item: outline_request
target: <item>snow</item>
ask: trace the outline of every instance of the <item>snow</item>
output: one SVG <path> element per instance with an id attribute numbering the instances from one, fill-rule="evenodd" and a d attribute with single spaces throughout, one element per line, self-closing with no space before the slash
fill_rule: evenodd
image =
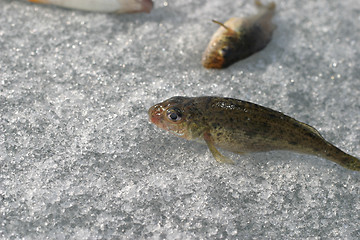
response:
<path id="1" fill-rule="evenodd" d="M 0 164 L 0 237 L 4 239 L 304 239 L 360 239 L 360 174 L 345 169 L 329 161 L 315 157 L 287 152 L 273 152 L 244 155 L 225 154 L 237 161 L 235 165 L 218 164 L 212 157 L 206 146 L 186 141 L 162 131 L 148 121 L 147 111 L 150 106 L 176 95 L 192 96 L 213 95 L 236 98 L 260 104 L 285 113 L 318 129 L 325 138 L 350 154 L 360 157 L 360 44 L 360 6 L 357 0 L 302 2 L 293 0 L 276 2 L 277 11 L 273 21 L 277 26 L 272 40 L 264 50 L 223 70 L 207 70 L 201 66 L 201 55 L 218 26 L 210 20 L 226 21 L 230 17 L 238 17 L 254 14 L 256 10 L 252 1 L 157 1 L 151 14 L 128 14 L 120 15 L 83 12 L 19 1 L 2 0 L 0 4 Z"/>

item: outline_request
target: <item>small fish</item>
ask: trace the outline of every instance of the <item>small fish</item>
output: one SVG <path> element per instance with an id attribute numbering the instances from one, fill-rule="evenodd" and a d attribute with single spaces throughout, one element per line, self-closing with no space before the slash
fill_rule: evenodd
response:
<path id="1" fill-rule="evenodd" d="M 225 68 L 237 61 L 248 57 L 264 48 L 269 42 L 271 40 L 272 34 L 276 26 L 270 22 L 275 12 L 275 2 L 270 3 L 266 6 L 259 1 L 255 1 L 255 4 L 259 10 L 258 14 L 245 18 L 231 18 L 223 24 L 223 23 L 213 20 L 213 22 L 219 24 L 220 28 L 213 35 L 209 44 L 202 57 L 202 63 L 205 68 Z"/>
<path id="2" fill-rule="evenodd" d="M 310 126 L 274 110 L 252 103 L 236 99 L 228 98 L 206 96 L 202 97 L 184 97 L 176 96 L 151 107 L 148 112 L 150 121 L 159 127 L 187 140 L 194 140 L 206 143 L 213 156 L 218 162 L 229 163 L 233 163 L 232 160 L 222 155 L 216 148 L 220 148 L 239 154 L 255 152 L 260 152 L 276 150 L 284 150 L 313 155 L 318 156 L 333 161 L 346 168 L 351 170 L 360 171 L 360 160 L 350 155 L 345 153 L 324 139 L 317 130 Z"/>
<path id="3" fill-rule="evenodd" d="M 27 0 L 34 3 L 49 4 L 55 5 L 67 8 L 71 8 L 80 10 L 102 12 L 128 13 L 145 12 L 149 13 L 153 7 L 153 2 L 150 0 Z"/>

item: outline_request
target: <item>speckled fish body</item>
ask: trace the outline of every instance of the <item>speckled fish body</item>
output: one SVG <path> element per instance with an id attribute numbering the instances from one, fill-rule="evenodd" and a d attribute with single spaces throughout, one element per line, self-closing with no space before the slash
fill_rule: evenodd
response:
<path id="1" fill-rule="evenodd" d="M 153 7 L 153 2 L 150 0 L 29 0 L 30 2 L 55 5 L 67 8 L 89 11 L 104 12 L 129 13 L 142 12 L 149 13 Z"/>
<path id="2" fill-rule="evenodd" d="M 275 3 L 271 3 L 265 6 L 258 1 L 254 1 L 259 10 L 258 14 L 245 18 L 231 18 L 223 24 L 216 21 L 213 21 L 221 25 L 219 29 L 215 32 L 202 57 L 202 63 L 205 68 L 225 68 L 237 61 L 243 59 L 264 48 L 268 43 L 271 40 L 272 34 L 276 26 L 270 22 L 275 12 Z"/>
<path id="3" fill-rule="evenodd" d="M 294 119 L 281 113 L 256 104 L 231 98 L 211 97 L 174 97 L 153 106 L 149 110 L 149 115 L 150 121 L 159 127 L 185 139 L 203 142 L 205 141 L 216 160 L 222 162 L 232 163 L 232 161 L 218 152 L 217 148 L 221 148 L 239 154 L 244 153 L 259 152 L 275 150 L 285 150 L 314 155 L 333 161 L 348 169 L 360 171 L 360 160 L 352 156 L 345 153 L 324 139 L 317 130 L 310 126 Z"/>

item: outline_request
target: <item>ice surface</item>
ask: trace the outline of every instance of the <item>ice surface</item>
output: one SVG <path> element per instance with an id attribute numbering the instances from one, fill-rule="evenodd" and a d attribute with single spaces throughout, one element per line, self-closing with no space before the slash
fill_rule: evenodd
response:
<path id="1" fill-rule="evenodd" d="M 226 21 L 230 16 L 243 16 L 256 12 L 252 2 L 226 0 L 212 1 L 155 1 L 155 7 L 150 14 L 119 15 L 90 13 L 34 4 L 23 1 L 1 0 L 0 6 L 0 239 L 196 239 L 360 239 L 360 174 L 345 169 L 329 161 L 315 157 L 285 152 L 260 153 L 241 156 L 228 153 L 237 163 L 231 166 L 216 163 L 205 146 L 188 142 L 158 129 L 148 122 L 147 110 L 151 105 L 175 95 L 199 96 L 204 95 L 217 95 L 247 100 L 278 110 L 316 127 L 324 137 L 342 149 L 356 156 L 360 156 L 360 7 L 358 0 L 334 1 L 277 1 L 277 12 L 274 21 L 278 26 L 269 45 L 261 52 L 224 70 L 206 70 L 200 65 L 201 55 L 214 31 L 219 27 L 210 20 Z"/>

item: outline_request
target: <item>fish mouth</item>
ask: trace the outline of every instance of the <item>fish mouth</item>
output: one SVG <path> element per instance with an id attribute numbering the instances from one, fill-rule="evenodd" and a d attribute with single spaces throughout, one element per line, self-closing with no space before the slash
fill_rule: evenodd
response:
<path id="1" fill-rule="evenodd" d="M 150 122 L 156 124 L 154 125 L 158 125 L 159 124 L 161 120 L 161 116 L 164 110 L 161 106 L 157 105 L 155 105 L 151 107 L 150 108 L 148 111 L 149 118 Z"/>
<path id="2" fill-rule="evenodd" d="M 224 67 L 225 60 L 224 59 L 221 55 L 217 54 L 214 52 L 208 50 L 206 51 L 205 51 L 202 57 L 202 64 L 204 67 L 209 69 L 214 68 L 218 69 Z"/>

